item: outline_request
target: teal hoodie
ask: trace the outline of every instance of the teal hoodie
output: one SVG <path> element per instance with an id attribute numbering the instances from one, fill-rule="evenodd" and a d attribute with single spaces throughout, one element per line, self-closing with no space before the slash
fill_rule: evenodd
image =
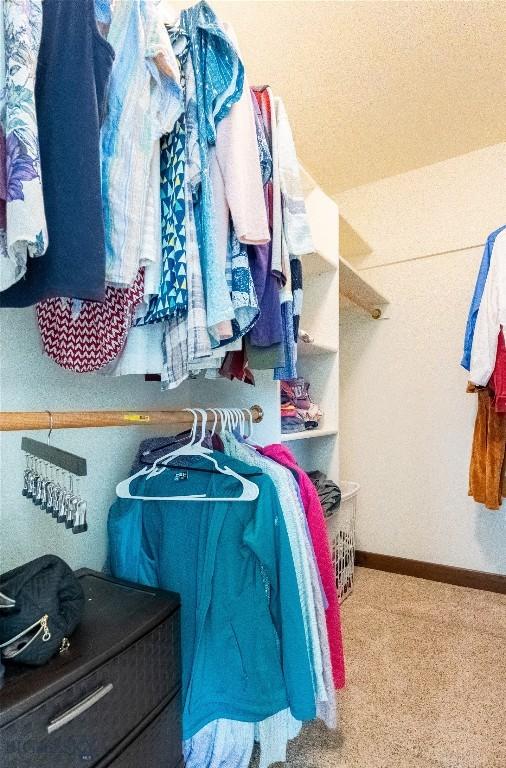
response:
<path id="1" fill-rule="evenodd" d="M 188 739 L 209 722 L 221 718 L 250 722 L 260 721 L 287 707 L 298 721 L 316 717 L 312 678 L 294 566 L 284 520 L 275 488 L 270 478 L 257 469 L 218 452 L 211 455 L 223 467 L 229 467 L 259 486 L 259 497 L 254 501 L 219 502 L 205 501 L 149 501 L 117 499 L 110 510 L 108 524 L 111 571 L 117 577 L 180 592 L 182 604 L 183 738 Z M 177 467 L 170 467 L 151 479 L 141 476 L 130 483 L 130 494 L 141 496 L 177 496 L 203 493 L 208 498 L 240 496 L 242 488 L 236 478 L 213 471 L 211 462 L 201 458 L 177 457 Z"/>

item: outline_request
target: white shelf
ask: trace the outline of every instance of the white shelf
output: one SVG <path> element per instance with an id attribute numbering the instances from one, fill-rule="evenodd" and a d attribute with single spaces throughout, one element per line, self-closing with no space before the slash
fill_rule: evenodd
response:
<path id="1" fill-rule="evenodd" d="M 338 434 L 338 429 L 320 428 L 319 429 L 307 430 L 290 434 L 281 434 L 281 442 L 289 442 L 307 439 L 334 436 Z"/>
<path id="2" fill-rule="evenodd" d="M 344 259 L 340 256 L 339 263 L 339 293 L 348 301 L 344 302 L 345 306 L 348 302 L 371 314 L 381 309 L 390 302 L 383 296 L 369 283 Z"/>
<path id="3" fill-rule="evenodd" d="M 329 354 L 338 354 L 338 347 L 334 345 L 331 345 L 320 342 L 310 342 L 312 343 L 305 342 L 299 339 L 298 344 L 298 357 L 308 357 L 319 356 Z"/>
<path id="4" fill-rule="evenodd" d="M 336 271 L 339 267 L 339 260 L 315 251 L 314 253 L 306 255 L 302 257 L 302 264 L 304 277 L 312 275 L 317 275 Z"/>
<path id="5" fill-rule="evenodd" d="M 315 251 L 311 254 L 302 257 L 302 266 L 305 276 L 322 274 L 337 271 L 339 267 L 339 211 L 335 202 L 325 194 L 305 169 L 301 165 L 300 174 L 308 221 L 311 231 Z"/>
<path id="6" fill-rule="evenodd" d="M 319 428 L 281 435 L 280 440 L 294 451 L 301 466 L 314 469 L 318 467 L 331 476 L 337 477 L 339 473 L 338 407 L 339 353 L 339 210 L 336 202 L 326 195 L 310 175 L 301 169 L 302 184 L 308 220 L 311 231 L 314 252 L 301 258 L 304 278 L 304 302 L 300 325 L 315 340 L 309 344 L 299 339 L 297 346 L 299 361 L 299 375 L 310 383 L 311 399 L 320 406 L 324 414 Z"/>

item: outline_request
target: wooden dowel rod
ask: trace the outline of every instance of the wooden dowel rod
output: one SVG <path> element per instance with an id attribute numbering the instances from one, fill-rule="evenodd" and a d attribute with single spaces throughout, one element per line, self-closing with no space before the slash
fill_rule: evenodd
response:
<path id="1" fill-rule="evenodd" d="M 72 412 L 0 412 L 0 431 L 41 430 L 58 429 L 127 426 L 144 425 L 191 425 L 194 419 L 193 414 L 182 410 L 167 410 L 163 411 L 94 411 Z M 263 419 L 263 409 L 257 405 L 253 405 L 250 410 L 255 424 Z M 215 416 L 207 409 L 209 417 L 213 420 Z M 247 414 L 247 409 L 241 409 Z"/>
<path id="2" fill-rule="evenodd" d="M 347 299 L 356 306 L 363 310 L 368 314 L 374 319 L 380 319 L 382 312 L 379 307 L 372 307 L 362 302 L 355 297 L 349 294 L 344 291 L 340 291 L 340 295 L 344 296 Z"/>

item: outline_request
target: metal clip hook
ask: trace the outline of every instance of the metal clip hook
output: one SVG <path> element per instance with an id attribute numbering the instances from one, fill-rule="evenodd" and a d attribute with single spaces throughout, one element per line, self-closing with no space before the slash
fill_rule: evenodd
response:
<path id="1" fill-rule="evenodd" d="M 50 422 L 50 427 L 49 432 L 47 438 L 47 444 L 49 447 L 50 443 L 50 440 L 53 429 L 53 419 L 52 412 L 46 409 L 46 413 L 48 413 Z"/>

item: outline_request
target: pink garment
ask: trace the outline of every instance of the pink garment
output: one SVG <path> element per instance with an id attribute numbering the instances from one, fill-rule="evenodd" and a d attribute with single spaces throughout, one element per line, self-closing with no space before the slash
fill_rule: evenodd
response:
<path id="1" fill-rule="evenodd" d="M 278 444 L 273 444 L 262 448 L 256 448 L 261 454 L 294 471 L 297 481 L 321 578 L 328 605 L 326 612 L 326 620 L 334 682 L 336 689 L 345 688 L 345 668 L 339 603 L 335 581 L 336 577 L 333 566 L 324 515 L 316 489 L 308 476 L 298 465 L 295 458 L 286 446 Z"/>
<path id="2" fill-rule="evenodd" d="M 231 108 L 227 116 L 222 119 L 216 127 L 216 143 L 209 151 L 211 181 L 213 185 L 214 225 L 218 230 L 215 237 L 220 240 L 226 254 L 228 241 L 229 216 L 231 216 L 236 236 L 239 241 L 246 244 L 265 244 L 271 241 L 266 211 L 255 120 L 249 85 L 245 75 L 242 96 Z M 227 23 L 225 26 L 227 34 L 237 48 L 237 41 L 233 30 Z"/>

